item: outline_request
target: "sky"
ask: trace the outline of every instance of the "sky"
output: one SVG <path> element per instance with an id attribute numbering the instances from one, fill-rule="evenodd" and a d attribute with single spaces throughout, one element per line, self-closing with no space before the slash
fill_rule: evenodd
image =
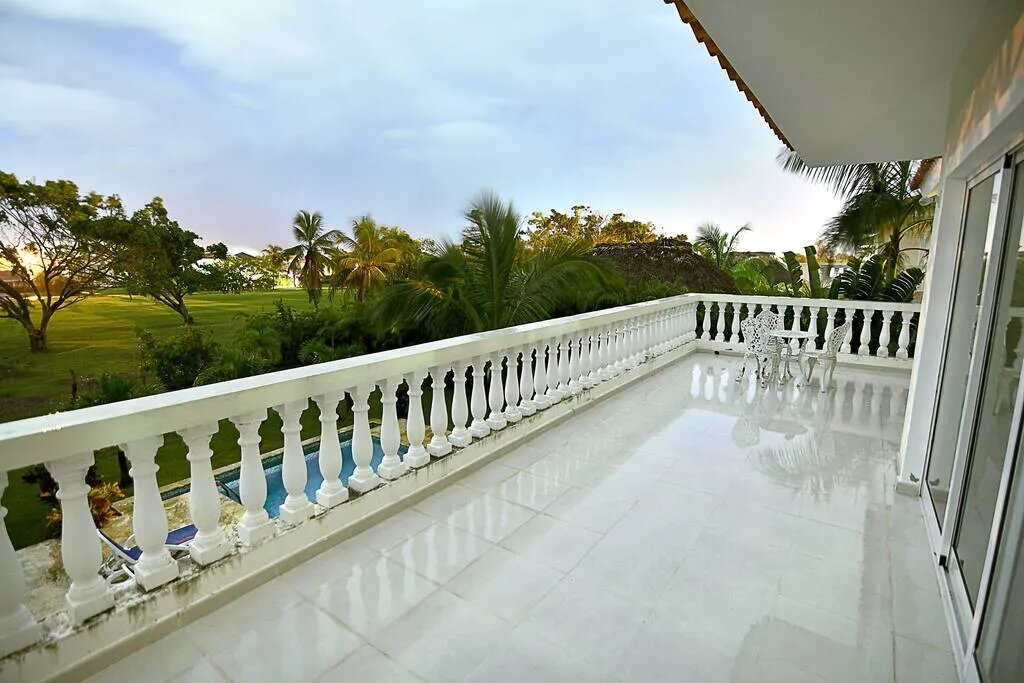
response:
<path id="1" fill-rule="evenodd" d="M 670 6 L 659 0 L 523 0 L 517 2 L 377 0 L 174 0 L 0 0 L 0 168 L 26 179 L 70 178 L 84 191 L 119 194 L 131 210 L 159 194 L 176 220 L 205 239 L 252 250 L 270 243 L 291 246 L 290 219 L 298 209 L 319 210 L 329 227 L 348 228 L 353 218 L 369 213 L 379 222 L 399 225 L 417 237 L 457 236 L 467 204 L 485 188 L 512 200 L 521 214 L 582 204 L 652 222 L 666 235 L 695 234 L 698 223 L 712 220 L 730 231 L 748 222 L 754 230 L 741 238 L 742 249 L 780 251 L 809 245 L 840 204 L 827 190 L 780 171 L 774 158 L 782 145 Z"/>

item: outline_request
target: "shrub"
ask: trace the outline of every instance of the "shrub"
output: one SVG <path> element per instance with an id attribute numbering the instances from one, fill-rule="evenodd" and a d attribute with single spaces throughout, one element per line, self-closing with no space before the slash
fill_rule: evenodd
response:
<path id="1" fill-rule="evenodd" d="M 186 327 L 178 336 L 158 341 L 148 331 L 138 330 L 143 371 L 152 372 L 167 390 L 176 390 L 194 386 L 201 371 L 218 357 L 219 347 L 212 339 L 209 333 L 192 327 Z"/>

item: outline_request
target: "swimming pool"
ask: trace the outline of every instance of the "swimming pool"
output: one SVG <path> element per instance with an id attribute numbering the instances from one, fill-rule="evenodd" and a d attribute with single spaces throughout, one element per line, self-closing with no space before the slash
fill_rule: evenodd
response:
<path id="1" fill-rule="evenodd" d="M 267 495 L 264 508 L 273 519 L 279 515 L 279 508 L 288 495 L 283 482 L 282 467 L 283 453 L 263 460 L 267 484 Z M 305 489 L 306 497 L 315 502 L 315 493 L 323 481 L 318 460 L 319 442 L 307 444 L 304 449 L 307 478 Z M 216 477 L 221 492 L 236 502 L 240 503 L 239 482 L 240 470 L 236 469 Z M 340 442 L 342 453 L 341 481 L 347 485 L 348 479 L 356 467 L 352 455 L 352 440 L 348 439 Z M 372 437 L 373 446 L 372 465 L 375 470 L 383 457 L 382 447 L 378 438 Z M 401 445 L 399 451 L 403 455 L 408 447 Z"/>

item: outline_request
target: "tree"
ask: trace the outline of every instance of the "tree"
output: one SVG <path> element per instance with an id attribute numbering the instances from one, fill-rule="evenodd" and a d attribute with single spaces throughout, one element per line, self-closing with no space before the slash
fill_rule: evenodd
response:
<path id="1" fill-rule="evenodd" d="M 605 287 L 610 275 L 606 264 L 592 254 L 590 243 L 565 236 L 533 249 L 527 249 L 521 233 L 522 219 L 512 206 L 491 193 L 484 193 L 471 204 L 465 215 L 469 224 L 463 231 L 461 245 L 447 240 L 436 246 L 424 260 L 416 277 L 393 285 L 383 295 L 376 311 L 379 321 L 387 327 L 427 326 L 437 339 L 463 333 L 496 329 L 546 319 L 561 306 L 572 304 L 578 292 Z"/>
<path id="2" fill-rule="evenodd" d="M 46 181 L 42 186 L 30 181 L 21 182 L 12 174 L 0 172 L 0 267 L 11 270 L 13 281 L 0 280 L 0 318 L 12 318 L 25 329 L 31 351 L 41 351 L 47 349 L 47 331 L 52 318 L 57 312 L 83 300 L 97 287 L 107 284 L 112 265 L 112 254 L 100 238 L 107 223 L 125 220 L 120 200 L 116 195 L 104 197 L 94 193 L 80 197 L 77 186 L 69 180 Z"/>
<path id="3" fill-rule="evenodd" d="M 352 237 L 342 234 L 338 241 L 339 247 L 330 253 L 331 275 L 329 281 L 331 298 L 339 288 L 355 290 L 357 301 L 364 301 L 368 292 L 388 281 L 388 275 L 398 266 L 403 253 L 397 245 L 396 229 L 378 225 L 371 216 L 365 215 L 354 220 L 352 226 Z"/>
<path id="4" fill-rule="evenodd" d="M 705 222 L 698 226 L 698 236 L 694 243 L 695 249 L 720 268 L 727 270 L 734 265 L 737 259 L 736 250 L 740 235 L 751 230 L 749 223 L 742 226 L 730 235 L 714 222 Z"/>
<path id="5" fill-rule="evenodd" d="M 288 261 L 287 255 L 283 247 L 273 244 L 269 244 L 262 250 L 262 254 L 266 260 L 268 266 L 279 272 L 283 271 Z"/>
<path id="6" fill-rule="evenodd" d="M 548 213 L 534 212 L 528 220 L 528 236 L 530 247 L 539 248 L 549 244 L 552 240 L 567 238 L 586 241 L 593 245 L 605 243 L 634 243 L 649 242 L 658 238 L 654 223 L 628 219 L 623 213 L 615 213 L 609 216 L 605 216 L 584 205 L 574 205 L 568 214 L 552 209 Z"/>
<path id="7" fill-rule="evenodd" d="M 228 248 L 223 242 L 217 242 L 207 246 L 205 250 L 205 255 L 209 258 L 220 260 L 224 260 L 228 258 Z"/>
<path id="8" fill-rule="evenodd" d="M 196 267 L 204 252 L 196 242 L 198 235 L 179 227 L 176 221 L 171 220 L 160 197 L 155 197 L 149 204 L 134 213 L 117 239 L 117 248 L 122 252 L 114 276 L 130 293 L 148 296 L 176 312 L 187 326 L 195 323 L 185 303 L 185 296 L 199 290 L 202 278 Z"/>
<path id="9" fill-rule="evenodd" d="M 934 217 L 935 205 L 924 198 L 919 191 L 911 189 L 911 182 L 920 162 L 905 161 L 810 167 L 793 151 L 783 150 L 777 158 L 784 169 L 829 187 L 845 201 L 840 212 L 823 227 L 822 240 L 829 249 L 881 255 L 887 280 L 895 278 L 904 261 L 904 254 L 909 251 L 928 251 L 919 247 L 903 247 L 904 241 L 910 235 L 926 235 L 930 233 Z"/>
<path id="10" fill-rule="evenodd" d="M 306 289 L 310 302 L 317 307 L 322 293 L 324 268 L 327 264 L 329 250 L 335 246 L 342 237 L 342 233 L 337 230 L 326 230 L 323 224 L 323 215 L 318 212 L 311 213 L 305 210 L 300 210 L 294 215 L 292 228 L 294 237 L 299 243 L 285 251 L 290 259 L 288 269 L 299 272 L 299 282 Z"/>

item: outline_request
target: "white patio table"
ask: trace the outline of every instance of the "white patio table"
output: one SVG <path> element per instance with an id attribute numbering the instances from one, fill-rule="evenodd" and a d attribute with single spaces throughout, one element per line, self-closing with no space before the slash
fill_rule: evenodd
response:
<path id="1" fill-rule="evenodd" d="M 807 341 L 817 337 L 817 333 L 811 331 L 778 329 L 769 332 L 769 337 L 779 340 L 772 353 L 772 365 L 770 377 L 770 381 L 780 384 L 785 384 L 795 376 L 790 369 L 790 361 L 795 360 L 805 384 L 809 382 L 813 369 L 814 359 L 809 359 L 807 366 L 802 362 L 803 354 Z M 790 343 L 794 338 L 798 343 L 796 352 L 794 353 Z"/>

